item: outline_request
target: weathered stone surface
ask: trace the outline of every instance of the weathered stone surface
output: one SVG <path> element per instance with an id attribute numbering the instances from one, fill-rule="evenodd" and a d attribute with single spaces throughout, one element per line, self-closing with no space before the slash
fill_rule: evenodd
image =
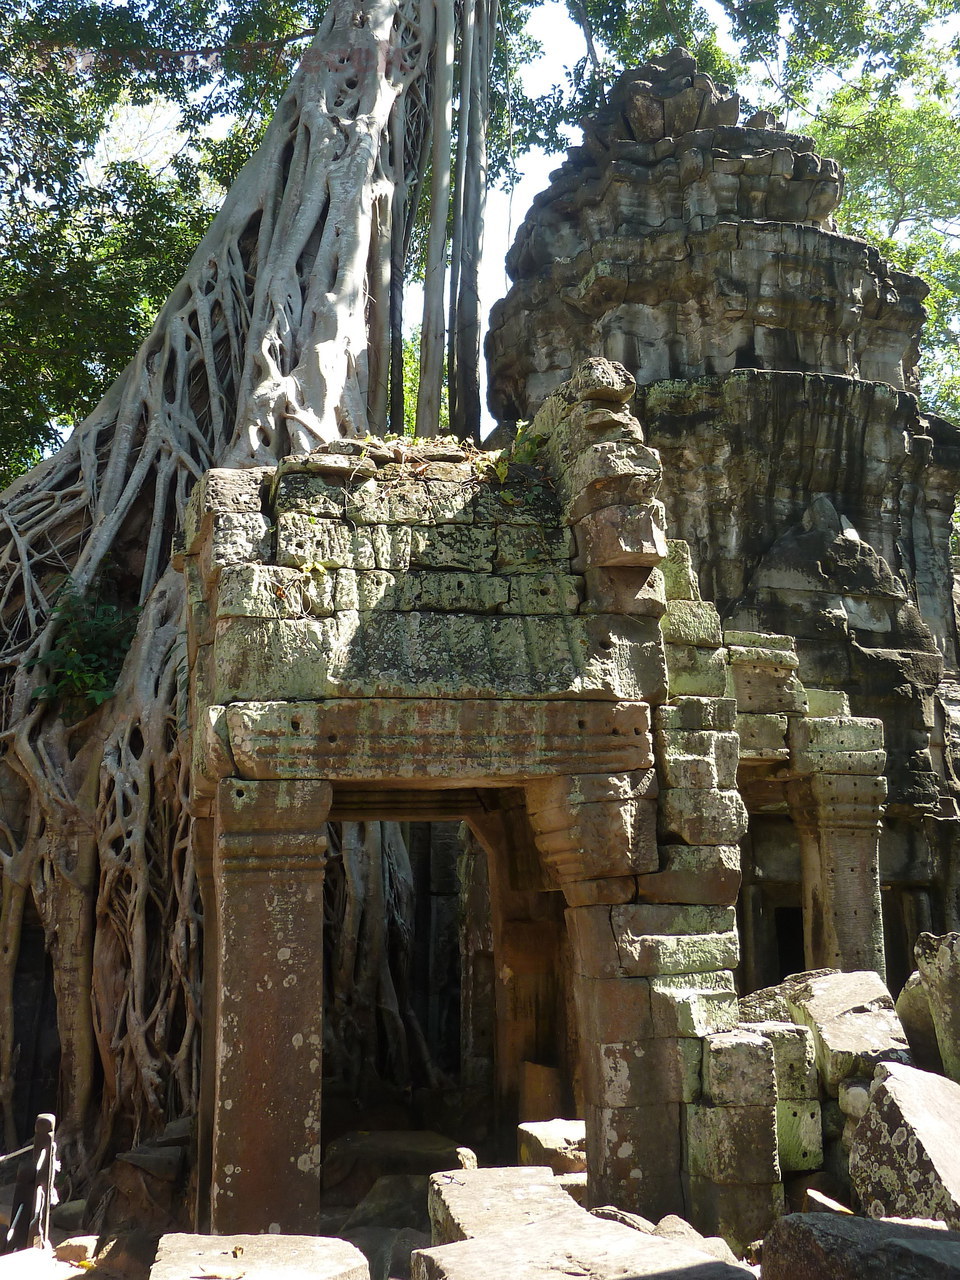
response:
<path id="1" fill-rule="evenodd" d="M 823 1146 L 820 1102 L 815 1100 L 795 1098 L 778 1100 L 776 1104 L 776 1121 L 778 1156 L 781 1170 L 784 1173 L 820 1169 L 823 1163 Z"/>
<path id="2" fill-rule="evenodd" d="M 208 471 L 200 478 L 191 492 L 184 520 L 184 544 L 187 554 L 195 554 L 201 538 L 209 536 L 212 525 L 211 517 L 216 514 L 262 513 L 265 487 L 274 475 L 272 468 L 226 469 L 216 468 Z"/>
<path id="3" fill-rule="evenodd" d="M 664 584 L 662 574 L 658 568 L 605 567 L 584 569 L 583 578 L 585 596 L 580 606 L 581 612 L 617 613 L 660 618 L 665 608 Z"/>
<path id="4" fill-rule="evenodd" d="M 872 1221 L 850 1215 L 806 1213 L 788 1215 L 777 1222 L 763 1241 L 762 1274 L 765 1280 L 890 1280 L 942 1280 L 960 1278 L 960 1235 L 915 1223 Z"/>
<path id="5" fill-rule="evenodd" d="M 579 572 L 589 568 L 640 566 L 656 566 L 665 558 L 667 548 L 663 530 L 664 520 L 662 504 L 652 503 L 646 506 L 606 506 L 585 516 L 572 526 L 577 550 L 570 567 Z"/>
<path id="6" fill-rule="evenodd" d="M 443 1245 L 501 1231 L 514 1230 L 547 1218 L 553 1219 L 558 1229 L 567 1225 L 573 1228 L 584 1213 L 557 1183 L 550 1168 L 524 1165 L 519 1167 L 474 1169 L 434 1175 L 430 1180 L 428 1198 L 433 1245 Z"/>
<path id="7" fill-rule="evenodd" d="M 671 906 L 656 904 L 629 904 L 625 905 L 568 908 L 566 915 L 574 946 L 575 963 L 580 973 L 591 978 L 640 977 L 666 973 L 683 974 L 706 973 L 735 966 L 739 952 L 733 908 L 706 906 Z"/>
<path id="8" fill-rule="evenodd" d="M 737 716 L 736 727 L 740 742 L 740 758 L 751 760 L 768 760 L 789 759 L 790 751 L 786 739 L 788 717 L 774 714 L 759 714 L 745 713 Z"/>
<path id="9" fill-rule="evenodd" d="M 613 1108 L 656 1106 L 663 1102 L 688 1102 L 696 1100 L 700 1093 L 701 1050 L 696 1038 L 656 1037 L 617 1043 L 593 1043 L 583 1047 L 582 1058 L 587 1096 Z"/>
<path id="10" fill-rule="evenodd" d="M 960 1150 L 956 1141 L 960 1126 L 960 1084 L 899 1063 L 887 1063 L 877 1067 L 868 1111 L 856 1128 L 850 1152 L 850 1176 L 866 1213 L 872 1217 L 920 1217 L 941 1219 L 954 1229 L 960 1228 Z"/>
<path id="11" fill-rule="evenodd" d="M 713 604 L 691 599 L 670 600 L 661 619 L 661 626 L 665 642 L 669 644 L 687 644 L 708 649 L 719 649 L 723 643 L 719 616 Z"/>
<path id="12" fill-rule="evenodd" d="M 812 979 L 840 973 L 838 969 L 823 968 L 792 975 L 775 986 L 760 989 L 740 998 L 740 1011 L 743 1022 L 752 1024 L 767 1021 L 790 1023 L 793 1019 L 789 1005 L 789 998 L 794 988 L 805 990 Z"/>
<path id="13" fill-rule="evenodd" d="M 697 1280 L 742 1280 L 744 1269 L 716 1259 L 690 1244 L 642 1233 L 620 1223 L 602 1220 L 582 1211 L 583 1216 L 574 1227 L 565 1218 L 554 1223 L 549 1219 L 513 1230 L 496 1232 L 454 1245 L 419 1251 L 413 1255 L 412 1280 L 486 1280 L 493 1275 L 525 1276 L 561 1280 L 572 1274 L 589 1275 L 601 1280 L 618 1280 L 622 1277 L 655 1277 L 659 1280 L 686 1280 L 695 1274 Z"/>
<path id="14" fill-rule="evenodd" d="M 664 975 L 650 980 L 650 1005 L 654 1034 L 661 1036 L 700 1037 L 708 1034 L 732 1029 L 737 1020 L 738 1012 L 731 973 L 724 971 L 712 974 Z"/>
<path id="15" fill-rule="evenodd" d="M 765 1037 L 753 1031 L 738 1029 L 733 1031 L 707 1036 L 703 1042 L 703 1089 L 706 1101 L 715 1106 L 773 1106 L 777 1099 L 773 1045 Z"/>
<path id="16" fill-rule="evenodd" d="M 696 575 L 692 565 L 691 552 L 687 542 L 676 539 L 667 539 L 667 556 L 661 566 L 664 579 L 667 598 L 672 601 L 699 601 L 701 597 Z"/>
<path id="17" fill-rule="evenodd" d="M 915 1064 L 922 1069 L 943 1074 L 943 1065 L 935 1026 L 925 985 L 918 971 L 914 971 L 907 980 L 896 1001 L 896 1011 L 904 1029 Z"/>
<path id="18" fill-rule="evenodd" d="M 691 696 L 707 698 L 722 698 L 726 693 L 726 671 L 725 650 L 699 648 L 691 645 L 667 644 L 665 650 L 671 698 Z"/>
<path id="19" fill-rule="evenodd" d="M 665 690 L 664 658 L 659 638 L 650 637 L 647 620 L 601 615 L 524 618 L 433 613 L 372 612 L 343 612 L 331 618 L 273 619 L 233 618 L 220 620 L 216 636 L 214 700 L 221 702 L 252 700 L 268 688 L 274 697 L 317 699 L 332 697 L 528 697 L 585 696 L 624 700 L 663 698 Z"/>
<path id="20" fill-rule="evenodd" d="M 526 788 L 527 809 L 536 843 L 543 859 L 561 882 L 606 876 L 618 877 L 653 869 L 657 864 L 656 831 L 656 798 L 659 782 L 652 768 L 628 773 L 578 774 L 532 782 Z"/>
<path id="21" fill-rule="evenodd" d="M 735 728 L 736 704 L 734 699 L 693 696 L 672 697 L 670 704 L 658 706 L 655 710 L 655 725 L 658 732 L 687 731 L 707 731 L 728 733 Z"/>
<path id="22" fill-rule="evenodd" d="M 161 1237 L 156 1261 L 150 1271 L 150 1280 L 187 1280 L 199 1276 L 217 1276 L 228 1280 L 243 1275 L 255 1280 L 259 1278 L 315 1276 L 320 1280 L 369 1280 L 368 1264 L 362 1253 L 346 1240 L 324 1237 L 262 1234 L 258 1235 L 207 1235 L 169 1234 Z"/>
<path id="23" fill-rule="evenodd" d="M 867 971 L 854 973 L 833 973 L 793 983 L 787 991 L 787 1002 L 794 1020 L 812 1028 L 818 1069 L 828 1091 L 836 1097 L 840 1081 L 849 1076 L 870 1073 L 879 1062 L 910 1062 L 909 1049 L 888 991 L 877 974 Z"/>
<path id="24" fill-rule="evenodd" d="M 735 844 L 746 829 L 747 813 L 738 791 L 704 790 L 689 788 L 671 788 L 661 792 L 659 807 L 659 828 L 662 836 L 692 845 L 716 844 L 721 845 Z"/>
<path id="25" fill-rule="evenodd" d="M 653 1104 L 620 1107 L 586 1104 L 587 1150 L 598 1154 L 597 1165 L 588 1180 L 590 1205 L 614 1203 L 655 1219 L 682 1207 L 681 1159 L 682 1155 L 681 1104 L 659 1100 Z"/>
<path id="26" fill-rule="evenodd" d="M 640 901 L 732 905 L 736 903 L 741 880 L 739 847 L 732 845 L 671 845 L 660 845 L 660 868 L 658 872 L 637 876 L 635 883 L 636 896 Z"/>
<path id="27" fill-rule="evenodd" d="M 548 1166 L 556 1174 L 586 1171 L 585 1125 L 582 1120 L 554 1119 L 547 1121 L 522 1123 L 518 1128 L 518 1161 L 519 1165 Z"/>
<path id="28" fill-rule="evenodd" d="M 807 1027 L 784 1021 L 763 1020 L 752 1024 L 750 1028 L 765 1038 L 771 1045 L 773 1050 L 777 1097 L 781 1099 L 816 1099 L 818 1095 L 818 1083 L 812 1031 Z"/>
<path id="29" fill-rule="evenodd" d="M 690 1174 L 723 1185 L 773 1184 L 779 1180 L 780 1170 L 777 1155 L 777 1128 L 775 1106 L 723 1106 L 687 1105 L 686 1110 L 686 1144 Z"/>
<path id="30" fill-rule="evenodd" d="M 643 702 L 484 700 L 334 699 L 321 701 L 235 702 L 223 711 L 231 758 L 242 776 L 293 778 L 306 775 L 381 781 L 418 781 L 419 785 L 461 786 L 464 777 L 515 780 L 576 773 L 588 766 L 605 775 L 649 768 L 652 763 L 648 706 Z"/>
<path id="31" fill-rule="evenodd" d="M 755 1183 L 738 1186 L 725 1186 L 705 1178 L 691 1177 L 690 1182 L 690 1217 L 701 1231 L 722 1236 L 737 1254 L 744 1255 L 748 1245 L 763 1238 L 784 1209 L 783 1182 Z"/>
<path id="32" fill-rule="evenodd" d="M 916 943 L 915 954 L 922 983 L 928 1002 L 944 1072 L 953 1081 L 960 1082 L 960 972 L 960 933 L 953 932 L 939 937 L 928 933 L 921 933 Z"/>

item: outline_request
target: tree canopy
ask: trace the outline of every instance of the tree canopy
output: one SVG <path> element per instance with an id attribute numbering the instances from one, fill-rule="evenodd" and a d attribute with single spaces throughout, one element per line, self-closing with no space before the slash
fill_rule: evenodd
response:
<path id="1" fill-rule="evenodd" d="M 17 0 L 0 33 L 0 329 L 0 484 L 7 482 L 89 412 L 106 386 L 132 356 L 239 169 L 252 152 L 320 18 L 323 5 L 307 0 L 131 0 L 115 5 L 93 0 Z M 925 276 L 932 285 L 923 388 L 928 402 L 943 413 L 960 411 L 955 349 L 960 315 L 960 267 L 956 235 L 960 195 L 957 0 L 823 3 L 819 0 L 723 0 L 723 21 L 694 0 L 649 4 L 634 0 L 568 0 L 568 10 L 585 35 L 582 56 L 558 71 L 558 85 L 536 100 L 525 96 L 516 71 L 538 51 L 524 24 L 537 0 L 506 0 L 500 5 L 488 124 L 489 172 L 494 181 L 509 182 L 530 145 L 560 148 L 563 129 L 598 104 L 619 70 L 675 43 L 690 47 L 705 71 L 737 83 L 747 100 L 814 134 L 822 151 L 840 159 L 849 177 L 839 229 L 869 237 L 898 265 Z M 103 146 L 130 105 L 163 103 L 176 142 L 161 165 L 136 155 L 134 144 L 123 159 L 110 159 Z"/>

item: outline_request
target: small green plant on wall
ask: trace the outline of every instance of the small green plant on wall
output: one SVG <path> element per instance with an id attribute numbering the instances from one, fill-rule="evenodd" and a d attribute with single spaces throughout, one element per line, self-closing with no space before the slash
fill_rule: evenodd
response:
<path id="1" fill-rule="evenodd" d="M 28 662 L 27 667 L 42 665 L 46 670 L 49 681 L 33 689 L 34 698 L 62 702 L 65 717 L 88 713 L 113 696 L 117 679 L 134 634 L 140 610 L 119 604 L 105 597 L 98 581 L 84 593 L 68 578 L 57 595 L 52 614 L 57 626 L 54 648 Z"/>

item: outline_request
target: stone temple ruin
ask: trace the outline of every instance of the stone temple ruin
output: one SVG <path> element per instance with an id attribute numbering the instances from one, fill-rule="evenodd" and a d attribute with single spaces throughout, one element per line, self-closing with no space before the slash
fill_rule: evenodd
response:
<path id="1" fill-rule="evenodd" d="M 885 1214 L 916 1214 L 878 1164 L 876 1135 L 908 1106 L 910 1049 L 888 992 L 908 979 L 918 936 L 957 928 L 959 653 L 948 538 L 960 471 L 960 429 L 919 412 L 914 392 L 924 285 L 890 268 L 869 245 L 830 230 L 843 179 L 835 164 L 764 115 L 738 125 L 739 101 L 678 52 L 625 76 L 527 216 L 507 261 L 515 285 L 494 311 L 488 343 L 493 410 L 502 424 L 524 423 L 504 460 L 453 445 L 339 441 L 270 469 L 210 472 L 196 485 L 179 558 L 188 583 L 194 818 L 206 920 L 199 1221 L 215 1231 L 315 1232 L 321 1167 L 324 834 L 328 820 L 463 822 L 489 867 L 489 941 L 466 929 L 465 975 L 483 951 L 494 980 L 461 990 L 464 1055 L 473 1029 L 490 1021 L 495 1114 L 515 1124 L 530 1064 L 552 1071 L 561 1113 L 586 1121 L 587 1201 L 657 1218 L 674 1213 L 742 1248 L 783 1214 L 789 1181 L 824 1169 Z M 926 1210 L 960 1228 L 960 1209 L 948 1191 Z M 429 1258 L 421 1274 L 450 1274 Z"/>

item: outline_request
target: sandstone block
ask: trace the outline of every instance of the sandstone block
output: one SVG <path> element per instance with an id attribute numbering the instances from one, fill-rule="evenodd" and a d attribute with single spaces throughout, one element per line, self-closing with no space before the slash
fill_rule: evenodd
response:
<path id="1" fill-rule="evenodd" d="M 731 1030 L 737 1022 L 738 1011 L 731 973 L 719 971 L 713 974 L 696 974 L 664 975 L 650 979 L 650 1015 L 655 1035 L 667 1037 L 701 1037 L 716 1032 Z"/>
<path id="2" fill-rule="evenodd" d="M 899 1063 L 887 1063 L 877 1069 L 869 1109 L 857 1126 L 850 1152 L 850 1177 L 867 1214 L 872 1217 L 920 1217 L 940 1219 L 953 1229 L 960 1228 L 960 1149 L 956 1140 L 960 1127 L 960 1084 Z"/>
<path id="3" fill-rule="evenodd" d="M 708 1036 L 703 1040 L 703 1088 L 706 1101 L 715 1106 L 773 1106 L 776 1101 L 776 1088 L 773 1045 L 756 1031 L 736 1030 Z"/>
<path id="4" fill-rule="evenodd" d="M 643 630 L 643 620 L 596 615 L 526 618 L 430 613 L 341 613 L 333 617 L 279 620 L 242 618 L 220 620 L 215 643 L 218 702 L 253 700 L 268 688 L 274 697 L 311 699 L 331 697 L 473 697 L 576 696 L 578 692 L 634 701 L 662 696 L 665 682 L 662 650 Z"/>
<path id="5" fill-rule="evenodd" d="M 739 761 L 739 739 L 737 734 L 707 731 L 666 730 L 657 727 L 656 738 L 659 764 L 666 786 L 727 790 L 735 788 Z M 698 758 L 703 762 L 699 767 L 695 763 Z M 708 782 L 711 777 L 716 780 L 712 783 Z"/>
<path id="6" fill-rule="evenodd" d="M 750 1243 L 764 1237 L 776 1219 L 784 1213 L 784 1185 L 780 1182 L 746 1185 L 721 1185 L 700 1177 L 691 1177 L 689 1184 L 691 1209 L 690 1216 L 700 1231 L 721 1235 L 738 1254 L 742 1255 Z"/>
<path id="7" fill-rule="evenodd" d="M 788 718 L 781 715 L 743 714 L 737 716 L 736 727 L 740 742 L 740 758 L 752 760 L 769 760 L 788 759 L 790 752 L 786 740 Z"/>
<path id="8" fill-rule="evenodd" d="M 636 897 L 636 876 L 618 876 L 599 879 L 565 881 L 562 886 L 564 897 L 568 907 L 581 907 L 632 902 Z"/>
<path id="9" fill-rule="evenodd" d="M 589 567 L 625 566 L 633 565 L 656 566 L 664 559 L 667 550 L 664 532 L 665 514 L 661 503 L 653 502 L 646 506 L 608 506 L 584 516 L 573 527 L 576 543 L 576 554 L 571 563 L 574 571 L 582 571 Z"/>
<path id="10" fill-rule="evenodd" d="M 728 668 L 727 694 L 736 698 L 739 713 L 803 715 L 807 712 L 808 704 L 804 687 L 789 667 L 776 668 L 758 667 L 744 663 Z"/>
<path id="11" fill-rule="evenodd" d="M 838 690 L 817 689 L 807 687 L 809 715 L 816 718 L 831 717 L 845 718 L 850 716 L 849 698 L 845 692 Z"/>
<path id="12" fill-rule="evenodd" d="M 658 1034 L 651 1007 L 650 980 L 645 978 L 600 979 L 583 977 L 574 973 L 572 986 L 583 1043 L 612 1044 L 652 1038 Z"/>
<path id="13" fill-rule="evenodd" d="M 724 643 L 740 651 L 747 650 L 764 650 L 774 653 L 792 655 L 792 658 L 772 659 L 775 663 L 780 661 L 796 667 L 796 643 L 793 637 L 788 635 L 724 629 Z"/>
<path id="14" fill-rule="evenodd" d="M 667 644 L 665 648 L 669 683 L 670 697 L 691 696 L 710 698 L 723 698 L 726 692 L 727 669 L 725 658 L 726 650 L 701 649 L 691 645 Z"/>
<path id="15" fill-rule="evenodd" d="M 817 1099 L 819 1091 L 812 1032 L 808 1027 L 780 1021 L 761 1021 L 750 1025 L 752 1029 L 767 1039 L 773 1049 L 777 1096 L 780 1100 L 793 1099 Z"/>
<path id="16" fill-rule="evenodd" d="M 776 1127 L 779 1164 L 783 1173 L 820 1169 L 823 1163 L 823 1145 L 820 1102 L 814 1100 L 798 1099 L 783 1099 L 776 1102 Z"/>
<path id="17" fill-rule="evenodd" d="M 661 619 L 661 626 L 665 642 L 669 644 L 687 644 L 709 649 L 719 649 L 723 643 L 719 615 L 713 603 L 690 599 L 686 600 L 670 600 Z"/>
<path id="18" fill-rule="evenodd" d="M 666 732 L 679 731 L 707 731 L 727 733 L 735 729 L 736 713 L 735 699 L 692 696 L 673 697 L 670 703 L 655 708 L 654 721 L 657 730 Z"/>
<path id="19" fill-rule="evenodd" d="M 276 1278 L 294 1280 L 308 1273 L 320 1280 L 369 1280 L 369 1270 L 366 1258 L 354 1245 L 337 1238 L 278 1234 L 216 1235 L 166 1234 L 160 1238 L 156 1260 L 150 1270 L 150 1280 L 187 1280 L 199 1276 L 236 1275 L 240 1270 L 251 1280 L 270 1280 Z"/>
<path id="20" fill-rule="evenodd" d="M 580 606 L 581 612 L 618 613 L 659 618 L 666 607 L 663 577 L 659 568 L 586 568 L 583 575 L 585 597 Z"/>
<path id="21" fill-rule="evenodd" d="M 430 1177 L 428 1199 L 433 1245 L 444 1245 L 503 1230 L 513 1230 L 547 1218 L 573 1226 L 583 1212 L 557 1183 L 549 1166 L 523 1166 L 517 1167 L 473 1169 L 436 1174 Z"/>
<path id="22" fill-rule="evenodd" d="M 704 1177 L 721 1185 L 771 1184 L 779 1180 L 780 1174 L 777 1152 L 776 1112 L 774 1106 L 710 1106 L 693 1104 L 686 1106 L 686 1146 L 691 1177 Z"/>
<path id="23" fill-rule="evenodd" d="M 527 1122 L 518 1126 L 518 1163 L 522 1166 L 549 1166 L 555 1175 L 586 1171 L 585 1125 L 582 1120 L 554 1119 L 540 1122 Z"/>
<path id="24" fill-rule="evenodd" d="M 738 791 L 705 791 L 688 788 L 672 788 L 661 792 L 659 807 L 659 830 L 663 838 L 676 839 L 691 845 L 717 844 L 728 845 L 737 843 L 746 829 L 748 816 Z"/>
<path id="25" fill-rule="evenodd" d="M 653 869 L 657 864 L 655 799 L 659 784 L 654 770 L 648 768 L 631 773 L 604 775 L 571 775 L 535 781 L 526 787 L 527 807 L 539 851 L 561 881 L 623 876 Z"/>
<path id="26" fill-rule="evenodd" d="M 225 566 L 270 559 L 270 539 L 268 522 L 262 514 L 251 512 L 218 512 L 208 516 L 209 530 L 199 549 L 198 563 L 204 582 L 209 585 L 217 580 L 220 572 Z"/>
<path id="27" fill-rule="evenodd" d="M 635 881 L 635 894 L 640 901 L 672 903 L 696 903 L 726 905 L 736 904 L 740 883 L 740 852 L 738 846 L 680 845 L 661 845 L 660 850 L 660 868 L 658 872 L 638 876 Z"/>
<path id="28" fill-rule="evenodd" d="M 642 903 L 567 909 L 566 916 L 574 948 L 574 964 L 583 976 L 597 978 L 652 976 L 661 973 L 705 973 L 736 966 L 738 946 L 733 908 L 710 906 L 672 906 Z"/>
<path id="29" fill-rule="evenodd" d="M 625 1276 L 663 1280 L 686 1280 L 694 1274 L 698 1280 L 743 1280 L 743 1269 L 710 1256 L 690 1243 L 645 1234 L 618 1222 L 601 1220 L 583 1211 L 583 1219 L 575 1226 L 549 1220 L 510 1231 L 496 1232 L 454 1245 L 417 1251 L 412 1255 L 412 1280 L 487 1280 L 493 1276 L 527 1277 L 531 1280 L 567 1280 L 574 1266 L 577 1273 L 601 1280 L 620 1280 Z"/>
<path id="30" fill-rule="evenodd" d="M 873 1221 L 854 1216 L 828 1213 L 789 1214 L 775 1223 L 763 1243 L 763 1280 L 891 1280 L 960 1280 L 960 1235 L 940 1230 L 938 1224 Z"/>
<path id="31" fill-rule="evenodd" d="M 869 1105 L 872 1078 L 864 1077 L 850 1077 L 840 1082 L 838 1093 L 838 1105 L 846 1117 L 856 1120 L 861 1119 L 868 1109 Z"/>
<path id="32" fill-rule="evenodd" d="M 896 1010 L 906 1035 L 915 1064 L 922 1069 L 943 1074 L 943 1066 L 934 1022 L 927 993 L 919 972 L 915 971 L 908 979 L 896 1001 Z"/>
<path id="33" fill-rule="evenodd" d="M 655 1106 L 663 1102 L 688 1102 L 697 1100 L 700 1093 L 700 1044 L 695 1038 L 645 1038 L 624 1043 L 584 1045 L 582 1051 L 586 1096 L 597 1104 L 613 1108 Z"/>
<path id="34" fill-rule="evenodd" d="M 228 730 L 221 749 L 236 752 L 237 765 L 222 772 L 254 778 L 321 776 L 337 779 L 402 782 L 417 779 L 420 786 L 450 785 L 448 780 L 466 778 L 512 779 L 518 785 L 532 778 L 570 774 L 586 766 L 602 771 L 631 773 L 648 762 L 649 707 L 639 702 L 614 704 L 602 701 L 526 701 L 518 699 L 365 699 L 269 702 L 238 702 L 221 712 Z"/>
<path id="35" fill-rule="evenodd" d="M 334 613 L 337 606 L 335 588 L 338 575 L 305 573 L 301 570 L 257 563 L 226 565 L 221 572 L 215 599 L 216 617 L 297 618 L 306 616 L 327 617 Z"/>
<path id="36" fill-rule="evenodd" d="M 700 601 L 699 584 L 693 569 L 689 544 L 684 541 L 676 539 L 667 539 L 667 555 L 661 567 L 664 576 L 667 598 L 671 600 Z"/>
<path id="37" fill-rule="evenodd" d="M 653 1105 L 612 1108 L 588 1104 L 586 1108 L 587 1144 L 592 1166 L 596 1158 L 596 1175 L 589 1178 L 589 1196 L 592 1204 L 616 1204 L 655 1219 L 682 1206 L 681 1169 L 681 1104 L 660 1101 Z"/>
<path id="38" fill-rule="evenodd" d="M 939 937 L 928 933 L 921 933 L 916 943 L 915 952 L 919 973 L 928 1002 L 944 1072 L 953 1081 L 960 1083 L 960 985 L 960 933 L 953 932 Z"/>
<path id="39" fill-rule="evenodd" d="M 265 488 L 273 474 L 273 468 L 224 469 L 215 468 L 206 472 L 193 487 L 186 509 L 184 521 L 184 546 L 188 555 L 198 552 L 200 537 L 208 536 L 212 523 L 210 517 L 216 514 L 261 513 Z"/>
<path id="40" fill-rule="evenodd" d="M 531 572 L 543 572 L 553 568 L 564 573 L 570 572 L 574 546 L 572 535 L 566 528 L 548 525 L 532 527 L 502 524 L 496 528 L 496 550 L 494 556 L 494 566 L 498 572 L 508 574 Z M 415 552 L 421 558 L 434 554 L 430 540 L 424 539 L 424 549 L 420 550 L 415 537 Z M 472 565 L 462 556 L 460 562 L 451 567 L 468 568 Z"/>
<path id="41" fill-rule="evenodd" d="M 870 1074 L 879 1062 L 909 1062 L 909 1050 L 889 993 L 878 975 L 867 970 L 855 973 L 835 973 L 811 978 L 792 987 L 787 994 L 788 1005 L 795 1020 L 812 1028 L 818 1069 L 829 1093 L 836 1097 L 840 1081 L 848 1076 Z"/>

